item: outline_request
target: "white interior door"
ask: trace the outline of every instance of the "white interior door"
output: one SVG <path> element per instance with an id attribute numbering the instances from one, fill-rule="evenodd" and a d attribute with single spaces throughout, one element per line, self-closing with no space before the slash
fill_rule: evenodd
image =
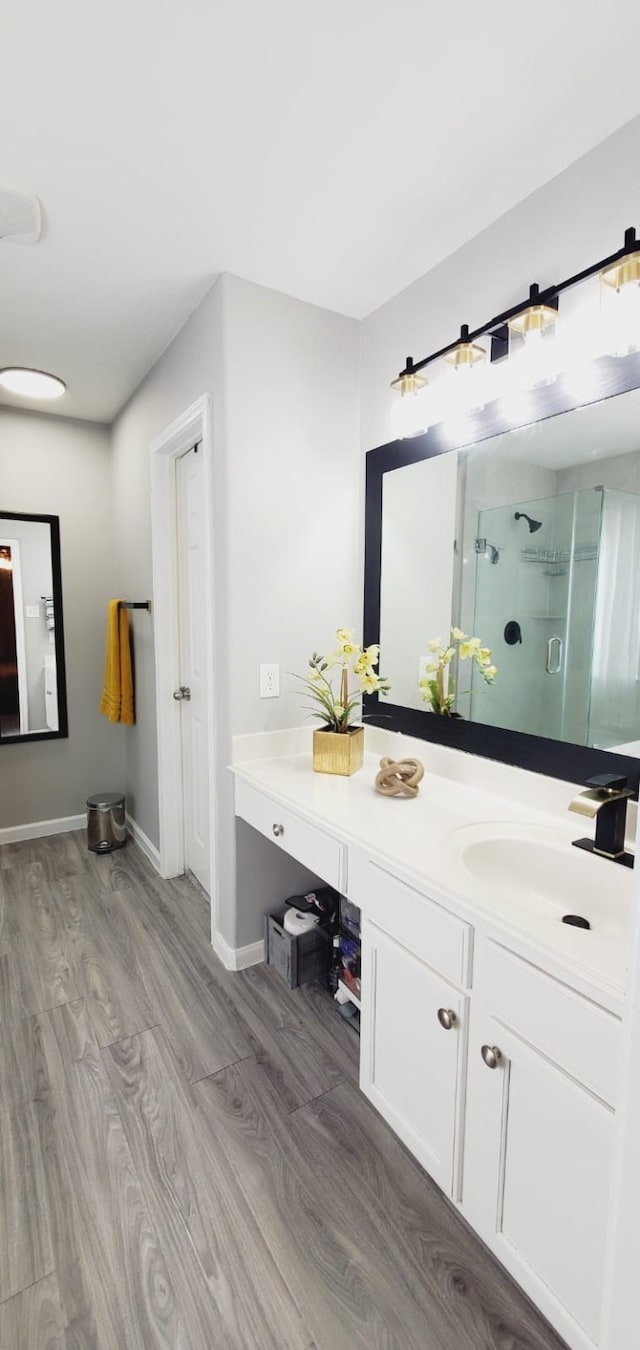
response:
<path id="1" fill-rule="evenodd" d="M 210 891 L 210 830 L 208 740 L 209 692 L 206 679 L 205 548 L 205 501 L 203 456 L 197 446 L 176 460 L 177 541 L 180 648 L 180 688 L 184 696 L 179 699 L 181 730 L 185 870 L 192 872 L 209 895 Z"/>

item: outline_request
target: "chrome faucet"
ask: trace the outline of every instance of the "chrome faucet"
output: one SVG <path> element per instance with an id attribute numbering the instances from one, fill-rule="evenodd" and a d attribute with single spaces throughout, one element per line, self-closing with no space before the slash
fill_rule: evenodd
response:
<path id="1" fill-rule="evenodd" d="M 569 810 L 596 819 L 595 839 L 583 838 L 572 841 L 575 846 L 628 867 L 634 867 L 634 855 L 625 851 L 626 812 L 628 799 L 634 797 L 634 792 L 628 788 L 626 777 L 613 774 L 601 774 L 586 781 L 586 790 L 578 794 L 569 804 Z"/>

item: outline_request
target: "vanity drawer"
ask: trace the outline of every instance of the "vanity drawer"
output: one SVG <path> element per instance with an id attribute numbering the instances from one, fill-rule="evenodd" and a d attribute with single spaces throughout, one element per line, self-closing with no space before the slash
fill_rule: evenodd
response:
<path id="1" fill-rule="evenodd" d="M 398 879 L 379 864 L 358 854 L 353 850 L 350 858 L 349 879 L 349 899 L 360 907 L 365 917 L 436 971 L 460 987 L 469 985 L 472 939 L 472 927 L 453 915 L 442 906 Z"/>
<path id="2" fill-rule="evenodd" d="M 604 1101 L 613 1106 L 616 1102 L 622 1038 L 620 1019 L 490 939 L 478 942 L 474 958 L 474 994 L 486 1004 L 497 1020 L 515 1032 Z"/>
<path id="3" fill-rule="evenodd" d="M 345 857 L 345 846 L 242 780 L 237 778 L 235 785 L 235 810 L 238 815 L 285 852 L 306 867 L 319 878 L 339 891 L 343 891 L 346 878 Z"/>

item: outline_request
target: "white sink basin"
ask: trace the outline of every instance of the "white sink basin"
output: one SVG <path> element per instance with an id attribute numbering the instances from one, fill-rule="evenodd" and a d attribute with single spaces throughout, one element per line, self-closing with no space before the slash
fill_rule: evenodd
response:
<path id="1" fill-rule="evenodd" d="M 480 891 L 507 906 L 516 922 L 527 915 L 561 922 L 565 915 L 578 915 L 588 920 L 591 930 L 605 936 L 624 936 L 629 928 L 633 873 L 630 869 L 575 848 L 563 831 L 543 826 L 496 822 L 462 827 L 451 832 L 443 845 L 447 862 L 463 869 Z M 564 932 L 574 932 L 580 940 L 589 941 L 589 931 L 564 925 Z"/>

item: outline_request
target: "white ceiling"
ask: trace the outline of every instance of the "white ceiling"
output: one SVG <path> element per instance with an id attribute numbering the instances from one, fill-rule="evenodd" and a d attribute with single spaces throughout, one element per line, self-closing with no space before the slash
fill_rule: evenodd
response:
<path id="1" fill-rule="evenodd" d="M 363 317 L 639 111 L 637 65 L 640 7 L 631 0 L 540 0 L 526 6 L 510 0 L 461 0 L 449 5 L 423 0 L 328 0 L 316 5 L 289 0 L 112 0 L 100 6 L 81 0 L 15 0 L 3 9 L 0 182 L 37 193 L 45 208 L 44 240 L 33 249 L 0 244 L 0 366 L 15 363 L 50 369 L 68 381 L 68 394 L 52 412 L 109 421 L 221 271 L 229 271 L 346 314 Z"/>

